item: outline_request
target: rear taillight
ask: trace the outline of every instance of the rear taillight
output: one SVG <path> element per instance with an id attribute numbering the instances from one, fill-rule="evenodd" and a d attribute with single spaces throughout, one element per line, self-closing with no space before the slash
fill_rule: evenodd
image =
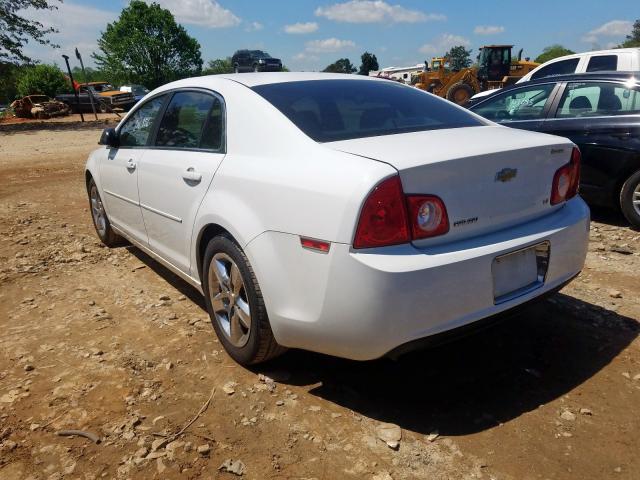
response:
<path id="1" fill-rule="evenodd" d="M 572 151 L 570 162 L 557 170 L 554 176 L 550 200 L 551 205 L 555 205 L 564 201 L 568 200 L 573 197 L 578 193 L 580 177 L 580 172 L 581 154 L 578 148 L 574 147 Z"/>
<path id="2" fill-rule="evenodd" d="M 448 232 L 449 228 L 448 218 L 445 206 L 442 200 L 438 197 L 429 195 L 423 196 L 408 196 L 407 200 L 409 212 L 409 217 L 412 230 L 412 235 L 413 239 L 427 238 L 444 234 Z"/>
<path id="3" fill-rule="evenodd" d="M 361 212 L 354 240 L 354 248 L 368 248 L 398 244 L 408 242 L 410 238 L 405 201 L 400 180 L 397 175 L 380 183 L 370 194 L 366 200 Z"/>
<path id="4" fill-rule="evenodd" d="M 366 200 L 361 212 L 353 244 L 354 248 L 368 248 L 393 245 L 404 243 L 419 239 L 441 235 L 447 233 L 449 229 L 448 217 L 444 203 L 440 198 L 432 195 L 404 195 L 400 179 L 397 175 L 381 182 L 370 194 Z"/>

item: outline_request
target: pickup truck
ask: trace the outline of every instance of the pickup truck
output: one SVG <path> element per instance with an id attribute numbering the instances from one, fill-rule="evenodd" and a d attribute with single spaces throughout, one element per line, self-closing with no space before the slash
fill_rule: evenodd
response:
<path id="1" fill-rule="evenodd" d="M 96 110 L 102 113 L 106 113 L 116 109 L 129 110 L 136 102 L 134 96 L 131 92 L 123 92 L 106 82 L 92 82 L 88 83 L 83 83 L 78 85 L 79 109 L 74 93 L 57 95 L 55 99 L 66 103 L 74 113 L 78 113 L 79 111 L 88 112 L 92 111 L 90 95 L 93 95 L 93 100 Z"/>

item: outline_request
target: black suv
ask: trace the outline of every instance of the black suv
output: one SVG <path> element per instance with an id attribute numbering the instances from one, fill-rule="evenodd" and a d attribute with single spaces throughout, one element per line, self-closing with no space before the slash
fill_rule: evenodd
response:
<path id="1" fill-rule="evenodd" d="M 232 56 L 232 62 L 235 73 L 248 72 L 277 71 L 282 71 L 282 64 L 280 59 L 271 57 L 268 53 L 258 50 L 239 50 Z"/>

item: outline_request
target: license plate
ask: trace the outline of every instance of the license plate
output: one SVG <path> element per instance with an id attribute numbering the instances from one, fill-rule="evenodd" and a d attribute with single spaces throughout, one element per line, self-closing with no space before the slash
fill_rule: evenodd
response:
<path id="1" fill-rule="evenodd" d="M 495 303 L 501 303 L 526 293 L 541 286 L 544 282 L 549 258 L 549 242 L 544 243 L 499 256 L 493 260 L 492 269 Z"/>

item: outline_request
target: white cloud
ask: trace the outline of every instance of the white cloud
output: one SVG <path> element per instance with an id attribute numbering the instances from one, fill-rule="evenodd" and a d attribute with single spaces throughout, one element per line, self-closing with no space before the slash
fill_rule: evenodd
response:
<path id="1" fill-rule="evenodd" d="M 414 23 L 432 20 L 445 20 L 446 16 L 439 14 L 427 14 L 420 11 L 407 9 L 399 5 L 391 5 L 381 0 L 350 0 L 343 3 L 338 3 L 325 7 L 318 7 L 315 11 L 315 16 L 324 17 L 332 21 L 351 23 L 379 23 L 383 22 L 400 23 Z"/>
<path id="2" fill-rule="evenodd" d="M 305 62 L 316 61 L 320 58 L 314 55 L 311 55 L 305 52 L 300 52 L 292 57 L 293 60 L 299 62 Z"/>
<path id="3" fill-rule="evenodd" d="M 422 53 L 432 55 L 444 55 L 452 46 L 463 46 L 467 47 L 471 44 L 469 40 L 461 36 L 450 34 L 443 34 L 433 42 L 428 44 L 423 45 L 418 49 Z"/>
<path id="4" fill-rule="evenodd" d="M 503 26 L 485 26 L 479 25 L 481 26 L 476 26 L 474 30 L 474 33 L 480 35 L 492 35 L 500 33 L 503 33 L 505 29 Z"/>
<path id="5" fill-rule="evenodd" d="M 26 55 L 44 62 L 54 62 L 64 68 L 64 61 L 61 57 L 62 53 L 70 56 L 71 67 L 77 65 L 74 54 L 75 48 L 78 48 L 83 57 L 85 65 L 92 65 L 91 53 L 97 50 L 97 41 L 101 32 L 105 30 L 108 23 L 113 22 L 120 12 L 113 12 L 65 1 L 66 2 L 58 4 L 58 10 L 25 10 L 25 17 L 38 21 L 43 24 L 45 28 L 54 27 L 60 32 L 47 36 L 52 42 L 61 46 L 58 50 L 48 46 L 42 46 L 31 43 L 25 49 Z"/>
<path id="6" fill-rule="evenodd" d="M 212 28 L 220 28 L 237 26 L 242 21 L 234 13 L 223 7 L 215 0 L 153 0 L 172 12 L 178 22 Z M 146 0 L 149 4 L 152 0 Z"/>
<path id="7" fill-rule="evenodd" d="M 583 41 L 589 43 L 595 43 L 599 41 L 600 37 L 618 37 L 623 38 L 631 32 L 633 25 L 632 21 L 618 20 L 612 20 L 590 31 L 585 36 L 581 37 Z"/>
<path id="8" fill-rule="evenodd" d="M 312 33 L 318 30 L 318 24 L 315 22 L 308 22 L 304 23 L 297 23 L 285 26 L 284 31 L 289 34 L 307 34 Z"/>
<path id="9" fill-rule="evenodd" d="M 331 53 L 354 48 L 356 45 L 352 40 L 343 40 L 335 38 L 327 38 L 329 39 L 311 41 L 306 43 L 305 51 L 313 53 Z"/>
<path id="10" fill-rule="evenodd" d="M 263 29 L 265 27 L 260 22 L 254 21 L 255 22 L 251 22 L 245 29 L 245 31 L 250 32 L 259 31 Z"/>

